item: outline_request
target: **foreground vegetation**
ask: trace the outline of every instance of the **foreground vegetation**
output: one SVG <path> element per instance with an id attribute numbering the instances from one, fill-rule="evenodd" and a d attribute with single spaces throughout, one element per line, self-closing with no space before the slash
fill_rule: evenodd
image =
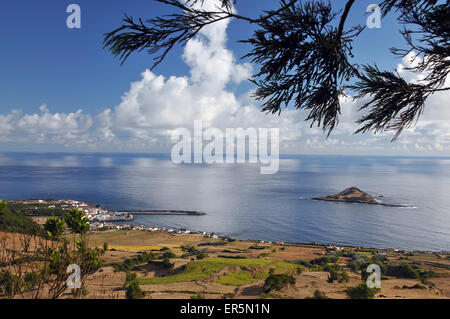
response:
<path id="1" fill-rule="evenodd" d="M 88 243 L 88 238 L 86 234 L 89 227 L 87 219 L 81 211 L 72 210 L 67 213 L 64 220 L 56 218 L 50 218 L 42 229 L 25 217 L 9 209 L 4 202 L 0 202 L 0 213 L 3 231 L 13 232 L 12 235 L 2 236 L 0 242 L 0 298 L 50 298 L 54 299 L 58 298 L 68 289 L 72 272 L 76 272 L 80 275 L 74 278 L 72 295 L 76 296 L 83 295 L 87 290 L 85 282 L 88 275 L 100 268 L 101 262 L 99 258 L 104 252 L 101 248 L 89 248 Z M 62 236 L 66 225 L 70 230 L 70 240 Z"/>
<path id="2" fill-rule="evenodd" d="M 165 232 L 127 231 L 89 231 L 86 218 L 81 211 L 72 210 L 64 218 L 52 217 L 42 227 L 35 225 L 30 220 L 24 221 L 6 205 L 2 204 L 0 214 L 9 223 L 3 223 L 3 229 L 11 232 L 0 232 L 0 298 L 242 298 L 309 298 L 316 299 L 339 298 L 363 299 L 382 298 L 449 298 L 448 283 L 450 276 L 450 254 L 392 251 L 347 247 L 337 250 L 318 245 L 259 243 L 255 241 L 243 241 L 226 238 L 209 238 L 200 234 L 178 235 Z M 382 277 L 381 289 L 370 289 L 366 283 L 368 276 L 367 267 L 372 264 L 379 264 Z M 66 268 L 71 264 L 80 265 L 81 275 L 80 288 L 72 289 L 66 285 L 70 274 Z"/>
<path id="3" fill-rule="evenodd" d="M 23 214 L 20 210 L 11 209 L 6 203 L 0 200 L 0 231 L 18 233 L 36 235 L 40 233 L 40 227 L 35 223 L 28 217 Z"/>

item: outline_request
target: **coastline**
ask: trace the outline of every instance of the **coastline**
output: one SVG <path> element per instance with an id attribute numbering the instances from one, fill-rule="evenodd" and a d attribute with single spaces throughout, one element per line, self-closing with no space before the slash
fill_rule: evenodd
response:
<path id="1" fill-rule="evenodd" d="M 156 222 L 143 220 L 138 217 L 151 216 L 206 216 L 204 212 L 189 210 L 170 210 L 166 209 L 154 210 L 110 210 L 92 202 L 72 200 L 36 199 L 29 199 L 25 200 L 10 200 L 9 203 L 14 203 L 32 211 L 36 206 L 50 210 L 50 211 L 59 209 L 66 210 L 73 208 L 84 210 L 90 221 L 92 229 L 108 228 L 112 229 L 120 225 L 122 229 L 131 229 L 134 227 L 151 231 L 155 230 L 164 229 L 168 230 L 202 234 L 213 233 L 211 229 L 206 230 L 202 230 L 196 227 L 197 223 L 191 223 L 191 226 L 169 222 Z M 447 252 L 446 247 L 435 249 L 423 249 L 416 247 L 410 247 L 398 245 L 375 245 L 371 246 L 363 243 L 334 240 L 319 241 L 321 240 L 303 241 L 290 240 L 285 236 L 266 236 L 264 239 L 264 233 L 253 233 L 247 237 L 246 235 L 238 235 L 225 231 L 213 231 L 218 235 L 224 237 L 231 237 L 243 240 L 261 240 L 267 242 L 283 241 L 288 243 L 306 245 L 310 244 L 325 245 L 335 245 L 353 247 L 367 247 L 370 249 L 397 249 L 406 251 L 441 252 Z M 31 214 L 30 217 L 41 223 L 45 222 L 45 219 L 54 214 L 42 215 L 37 214 L 35 215 Z M 383 205 L 380 202 L 379 206 L 387 206 L 387 204 Z M 354 203 L 350 201 L 344 201 L 347 203 Z M 357 204 L 366 204 L 364 203 L 355 203 Z M 126 227 L 123 225 L 130 225 Z"/>
<path id="2" fill-rule="evenodd" d="M 172 234 L 197 235 L 202 235 L 210 238 L 223 239 L 227 239 L 273 244 L 289 246 L 328 247 L 328 246 L 341 247 L 349 249 L 355 249 L 375 251 L 411 252 L 432 253 L 450 253 L 450 248 L 448 251 L 442 250 L 430 250 L 408 249 L 404 249 L 393 247 L 372 247 L 355 244 L 332 242 L 296 242 L 286 241 L 281 239 L 277 240 L 270 240 L 254 238 L 246 238 L 242 236 L 233 236 L 233 235 L 221 232 L 213 232 L 201 230 L 191 230 L 184 226 L 179 228 L 166 225 L 161 225 L 153 226 L 141 224 L 136 225 L 126 224 L 113 224 L 122 228 L 111 228 L 113 229 L 122 230 L 124 229 L 134 231 L 145 231 L 156 232 L 160 231 Z"/>

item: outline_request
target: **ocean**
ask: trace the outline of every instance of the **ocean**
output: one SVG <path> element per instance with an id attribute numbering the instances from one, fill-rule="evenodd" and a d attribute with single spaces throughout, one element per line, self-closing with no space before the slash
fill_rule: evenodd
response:
<path id="1" fill-rule="evenodd" d="M 128 154 L 72 154 L 0 153 L 0 199 L 46 198 L 82 200 L 95 203 L 109 209 L 120 210 L 167 209 L 204 211 L 206 216 L 137 216 L 132 223 L 159 227 L 186 228 L 191 230 L 211 232 L 236 238 L 308 243 L 312 242 L 380 248 L 396 248 L 408 250 L 441 251 L 450 251 L 450 158 L 378 157 L 350 156 L 285 156 L 280 159 L 280 171 L 274 175 L 260 175 L 260 165 L 249 164 L 181 165 L 173 164 L 168 155 Z M 314 201 L 309 198 L 337 193 L 351 186 L 357 187 L 385 203 L 405 205 L 407 207 L 389 207 L 359 204 Z"/>

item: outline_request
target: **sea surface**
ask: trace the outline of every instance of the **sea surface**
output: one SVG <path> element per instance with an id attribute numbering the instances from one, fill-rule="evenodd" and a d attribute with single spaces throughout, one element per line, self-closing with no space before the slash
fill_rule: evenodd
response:
<path id="1" fill-rule="evenodd" d="M 260 164 L 174 165 L 167 155 L 128 154 L 70 154 L 0 153 L 0 199 L 46 198 L 82 200 L 99 204 L 108 209 L 120 210 L 167 209 L 204 211 L 206 216 L 135 216 L 134 224 L 180 228 L 210 232 L 242 239 L 255 239 L 273 241 L 330 243 L 380 248 L 396 248 L 408 250 L 450 251 L 450 158 L 368 157 L 332 156 L 282 156 L 278 175 L 260 175 Z M 337 193 L 353 185 L 386 203 L 406 205 L 402 208 L 357 204 L 313 201 L 308 198 Z"/>

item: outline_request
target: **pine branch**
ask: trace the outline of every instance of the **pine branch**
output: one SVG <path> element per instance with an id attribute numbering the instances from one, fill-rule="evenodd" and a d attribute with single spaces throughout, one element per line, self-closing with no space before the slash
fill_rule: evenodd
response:
<path id="1" fill-rule="evenodd" d="M 145 21 L 126 16 L 122 26 L 104 36 L 104 48 L 108 49 L 124 63 L 133 52 L 147 51 L 154 59 L 153 68 L 162 62 L 175 45 L 184 45 L 196 36 L 204 27 L 226 19 L 238 19 L 257 26 L 253 36 L 246 40 L 240 41 L 251 45 L 253 49 L 244 56 L 262 67 L 250 80 L 257 86 L 254 97 L 263 102 L 263 112 L 279 114 L 285 106 L 309 111 L 307 120 L 323 129 L 329 135 L 339 122 L 340 106 L 339 99 L 347 88 L 356 92 L 356 99 L 370 98 L 361 109 L 369 113 L 357 122 L 363 126 L 355 133 L 388 131 L 395 130 L 394 141 L 405 128 L 411 126 L 422 114 L 427 99 L 431 94 L 450 90 L 445 84 L 450 71 L 450 1 L 426 0 L 383 0 L 380 5 L 383 15 L 395 12 L 399 21 L 406 26 L 401 32 L 408 46 L 407 49 L 391 48 L 392 53 L 402 57 L 414 51 L 417 55 L 417 64 L 407 70 L 426 76 L 420 83 L 409 83 L 397 73 L 381 71 L 375 66 L 364 66 L 361 72 L 358 65 L 350 63 L 353 53 L 353 42 L 365 28 L 358 26 L 344 28 L 356 0 L 347 0 L 343 11 L 337 13 L 332 10 L 331 1 L 280 0 L 278 8 L 264 12 L 257 18 L 242 16 L 233 11 L 234 0 L 221 0 L 212 11 L 204 10 L 204 0 L 154 0 L 177 9 L 179 13 L 153 18 Z M 355 84 L 349 85 L 353 79 L 358 80 Z"/>

